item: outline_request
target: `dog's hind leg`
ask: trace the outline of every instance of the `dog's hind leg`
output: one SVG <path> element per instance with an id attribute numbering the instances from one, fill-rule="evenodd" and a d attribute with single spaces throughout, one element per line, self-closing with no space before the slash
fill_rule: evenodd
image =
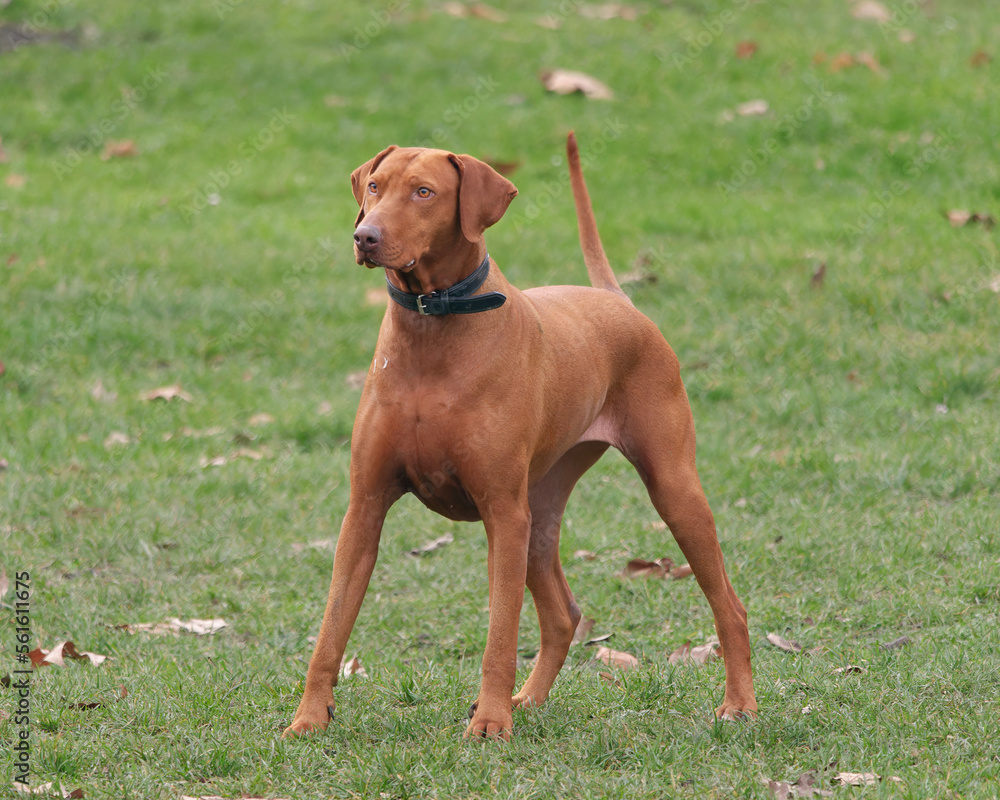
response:
<path id="1" fill-rule="evenodd" d="M 559 556 L 559 536 L 562 517 L 570 494 L 579 479 L 606 451 L 608 444 L 601 442 L 586 442 L 577 445 L 565 454 L 530 492 L 529 498 L 532 514 L 532 523 L 526 582 L 536 607 L 541 637 L 540 650 L 534 667 L 523 687 L 513 698 L 513 706 L 538 706 L 545 701 L 565 660 L 581 614 L 563 572 Z"/>

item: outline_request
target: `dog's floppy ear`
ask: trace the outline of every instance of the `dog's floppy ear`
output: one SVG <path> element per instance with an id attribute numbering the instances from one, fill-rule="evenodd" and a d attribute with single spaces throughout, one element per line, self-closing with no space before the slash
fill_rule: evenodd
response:
<path id="1" fill-rule="evenodd" d="M 459 207 L 460 219 L 463 235 L 470 241 L 477 241 L 486 229 L 496 223 L 502 217 L 518 191 L 514 185 L 486 164 L 471 156 L 449 154 L 449 158 L 458 170 L 460 179 L 459 192 Z"/>
<path id="2" fill-rule="evenodd" d="M 396 145 L 391 145 L 376 156 L 355 169 L 351 176 L 352 187 L 355 198 L 361 208 L 355 223 L 356 228 L 365 215 L 364 204 L 365 193 L 370 175 L 390 152 L 398 149 Z"/>

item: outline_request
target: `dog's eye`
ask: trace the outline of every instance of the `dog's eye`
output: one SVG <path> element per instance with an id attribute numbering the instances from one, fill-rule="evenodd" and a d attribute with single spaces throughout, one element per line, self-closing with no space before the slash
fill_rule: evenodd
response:
<path id="1" fill-rule="evenodd" d="M 429 188 L 425 187 L 420 187 L 416 193 L 418 197 L 422 198 L 426 198 L 430 197 L 433 193 Z"/>
<path id="2" fill-rule="evenodd" d="M 376 183 L 373 181 L 368 184 L 368 188 L 369 192 L 373 194 L 377 193 L 377 187 Z"/>

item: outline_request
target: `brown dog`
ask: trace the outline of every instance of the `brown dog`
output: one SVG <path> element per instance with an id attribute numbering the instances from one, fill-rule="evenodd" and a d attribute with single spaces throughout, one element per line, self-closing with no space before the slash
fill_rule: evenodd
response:
<path id="1" fill-rule="evenodd" d="M 332 688 L 375 563 L 384 519 L 390 506 L 407 491 L 416 494 L 427 507 L 453 520 L 484 521 L 488 543 L 489 623 L 480 690 L 466 735 L 510 738 L 513 706 L 536 706 L 546 699 L 566 656 L 581 614 L 562 572 L 557 549 L 561 519 L 574 483 L 613 445 L 637 468 L 656 509 L 676 538 L 711 606 L 726 668 L 725 692 L 718 718 L 754 717 L 757 707 L 752 680 L 746 612 L 727 578 L 711 512 L 695 469 L 695 429 L 677 358 L 655 325 L 637 310 L 619 288 L 602 247 L 580 167 L 576 141 L 570 133 L 567 149 L 583 253 L 593 287 L 544 287 L 522 292 L 509 284 L 487 255 L 483 232 L 501 218 L 517 191 L 511 183 L 475 158 L 431 149 L 389 147 L 353 172 L 352 183 L 360 209 L 354 238 L 357 263 L 384 269 L 391 297 L 357 413 L 352 442 L 350 499 L 337 544 L 328 601 L 299 706 L 286 736 L 326 728 L 333 711 Z M 526 585 L 534 596 L 542 640 L 537 662 L 521 690 L 514 695 L 519 617 Z"/>

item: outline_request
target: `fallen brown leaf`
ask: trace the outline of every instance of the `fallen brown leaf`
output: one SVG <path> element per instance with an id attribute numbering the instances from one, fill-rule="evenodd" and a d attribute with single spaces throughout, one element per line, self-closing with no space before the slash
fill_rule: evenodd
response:
<path id="1" fill-rule="evenodd" d="M 166 401 L 170 401 L 174 399 L 179 399 L 187 402 L 191 402 L 193 398 L 190 394 L 183 390 L 179 384 L 172 384 L 174 385 L 160 387 L 146 392 L 140 395 L 140 399 L 148 402 L 161 399 Z"/>
<path id="2" fill-rule="evenodd" d="M 979 48 L 970 59 L 970 65 L 973 67 L 979 67 L 988 64 L 992 61 L 992 57 L 985 51 Z"/>
<path id="3" fill-rule="evenodd" d="M 769 104 L 764 99 L 755 99 L 741 104 L 736 107 L 736 114 L 740 116 L 760 116 L 766 114 L 769 109 Z"/>
<path id="4" fill-rule="evenodd" d="M 984 213 L 973 213 L 966 210 L 949 210 L 945 215 L 953 227 L 961 227 L 972 224 L 981 224 L 988 229 L 992 229 L 995 224 L 994 218 L 988 214 Z"/>
<path id="5" fill-rule="evenodd" d="M 833 674 L 863 674 L 868 671 L 864 667 L 857 665 L 848 665 L 848 666 L 837 668 L 833 670 Z"/>
<path id="6" fill-rule="evenodd" d="M 598 648 L 594 658 L 601 661 L 610 667 L 618 668 L 624 670 L 632 669 L 639 666 L 639 662 L 637 658 L 627 653 L 610 649 L 602 646 Z"/>
<path id="7" fill-rule="evenodd" d="M 348 659 L 345 657 L 342 661 L 340 669 L 340 674 L 345 678 L 356 676 L 362 678 L 367 677 L 367 673 L 360 660 L 359 656 L 355 655 L 352 659 Z"/>
<path id="8" fill-rule="evenodd" d="M 635 21 L 638 16 L 638 10 L 635 6 L 630 6 L 618 3 L 605 3 L 601 4 L 587 4 L 579 6 L 579 12 L 580 16 L 585 18 L 605 21 L 615 19 L 621 19 L 627 21 Z"/>
<path id="9" fill-rule="evenodd" d="M 857 19 L 885 23 L 890 22 L 892 18 L 892 14 L 886 6 L 876 0 L 863 0 L 853 7 L 852 12 L 852 16 Z"/>
<path id="10" fill-rule="evenodd" d="M 692 646 L 690 641 L 687 641 L 668 656 L 668 664 L 680 664 L 689 663 L 703 665 L 712 660 L 719 658 L 719 643 L 713 639 L 700 646 Z"/>
<path id="11" fill-rule="evenodd" d="M 107 656 L 85 651 L 78 651 L 73 641 L 68 640 L 59 643 L 47 652 L 40 647 L 28 652 L 33 668 L 38 668 L 49 665 L 66 667 L 65 659 L 86 660 L 96 666 L 106 660 Z"/>
<path id="12" fill-rule="evenodd" d="M 595 624 L 595 620 L 587 617 L 581 617 L 570 644 L 579 644 L 587 640 L 591 631 Z"/>
<path id="13" fill-rule="evenodd" d="M 853 56 L 849 53 L 839 53 L 830 63 L 829 71 L 835 73 L 854 66 L 856 62 Z"/>
<path id="14" fill-rule="evenodd" d="M 130 634 L 141 633 L 148 633 L 152 635 L 162 635 L 167 634 L 178 635 L 182 632 L 187 632 L 199 635 L 210 635 L 227 626 L 224 619 L 219 618 L 213 619 L 194 619 L 183 621 L 177 618 L 170 618 L 166 621 L 159 623 L 144 623 L 120 625 L 115 627 L 125 630 Z"/>
<path id="15" fill-rule="evenodd" d="M 668 557 L 663 557 L 654 561 L 649 561 L 637 558 L 629 561 L 621 573 L 622 577 L 633 579 L 640 578 L 663 578 L 668 575 L 675 565 L 672 559 Z"/>
<path id="16" fill-rule="evenodd" d="M 460 2 L 448 2 L 443 5 L 443 10 L 450 15 L 461 18 L 478 18 L 497 23 L 501 23 L 505 22 L 507 18 L 504 13 L 494 8 L 483 3 L 476 3 L 469 5 L 464 4 Z"/>
<path id="17" fill-rule="evenodd" d="M 777 798 L 781 800 L 792 797 L 798 798 L 825 797 L 834 796 L 832 791 L 815 788 L 815 774 L 808 772 L 800 776 L 794 784 L 783 781 L 774 781 L 765 778 L 763 781 Z"/>
<path id="18" fill-rule="evenodd" d="M 544 87 L 548 90 L 560 94 L 569 94 L 580 92 L 590 99 L 603 100 L 611 100 L 614 95 L 612 91 L 606 84 L 595 78 L 582 72 L 560 69 L 556 69 L 543 72 L 540 77 Z"/>
<path id="19" fill-rule="evenodd" d="M 824 262 L 817 267 L 812 276 L 810 282 L 810 286 L 815 289 L 818 289 L 822 287 L 824 282 L 826 271 L 826 263 Z"/>
<path id="20" fill-rule="evenodd" d="M 867 51 L 864 51 L 857 54 L 856 59 L 858 64 L 868 67 L 873 72 L 880 75 L 883 71 L 881 66 L 873 54 Z"/>
<path id="21" fill-rule="evenodd" d="M 5 183 L 8 187 L 15 188 L 20 188 L 24 186 L 26 182 L 25 176 L 19 174 L 11 173 L 6 176 Z"/>
<path id="22" fill-rule="evenodd" d="M 857 786 L 861 786 L 877 784 L 881 779 L 876 773 L 860 773 L 840 772 L 832 779 L 842 785 Z"/>
<path id="23" fill-rule="evenodd" d="M 123 141 L 107 141 L 103 152 L 101 156 L 102 160 L 106 161 L 112 158 L 133 157 L 140 154 L 133 140 L 125 140 Z"/>
<path id="24" fill-rule="evenodd" d="M 789 640 L 776 633 L 768 633 L 766 638 L 769 643 L 778 648 L 785 651 L 798 653 L 802 649 L 801 645 L 797 642 Z"/>
<path id="25" fill-rule="evenodd" d="M 335 540 L 331 538 L 315 540 L 306 543 L 293 543 L 291 546 L 293 553 L 299 553 L 304 551 L 307 549 L 324 549 L 331 548 L 335 545 Z"/>
<path id="26" fill-rule="evenodd" d="M 573 555 L 574 558 L 580 560 L 592 561 L 596 559 L 597 555 L 591 551 L 585 550 L 576 550 Z"/>
<path id="27" fill-rule="evenodd" d="M 439 549 L 453 542 L 453 534 L 447 533 L 425 544 L 408 551 L 407 555 L 415 557 L 419 557 L 423 555 Z"/>
<path id="28" fill-rule="evenodd" d="M 619 688 L 621 687 L 621 681 L 612 674 L 608 672 L 601 671 L 599 674 L 599 678 L 607 683 Z"/>
<path id="29" fill-rule="evenodd" d="M 756 42 L 748 40 L 737 42 L 735 49 L 735 54 L 738 59 L 749 59 L 757 52 L 759 48 Z"/>
<path id="30" fill-rule="evenodd" d="M 13 785 L 14 791 L 22 794 L 35 795 L 46 795 L 67 798 L 71 800 L 79 800 L 85 797 L 83 790 L 79 788 L 71 791 L 61 788 L 56 788 L 54 784 L 50 782 L 33 787 L 27 786 L 14 780 Z"/>
<path id="31" fill-rule="evenodd" d="M 507 176 L 513 174 L 521 165 L 521 161 L 503 161 L 486 157 L 485 161 L 488 165 L 501 175 Z"/>

